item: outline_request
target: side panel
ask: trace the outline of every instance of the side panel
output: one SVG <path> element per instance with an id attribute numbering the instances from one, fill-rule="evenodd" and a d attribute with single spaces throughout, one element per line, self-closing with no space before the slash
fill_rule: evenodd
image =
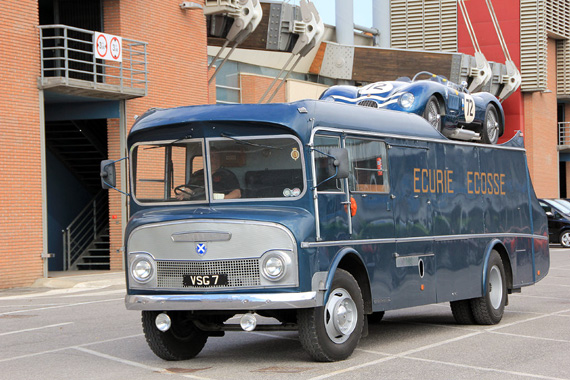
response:
<path id="1" fill-rule="evenodd" d="M 392 287 L 392 308 L 399 308 L 432 303 L 436 302 L 436 265 L 432 239 L 433 229 L 432 203 L 435 195 L 432 191 L 443 188 L 443 182 L 438 180 L 432 169 L 435 163 L 432 157 L 428 157 L 428 147 L 426 143 L 414 142 L 406 142 L 401 145 L 393 144 L 389 152 L 391 175 L 395 230 L 395 236 L 398 240 L 396 244 L 397 252 L 392 259 L 390 267 L 393 274 Z M 415 176 L 407 175 L 415 172 Z"/>

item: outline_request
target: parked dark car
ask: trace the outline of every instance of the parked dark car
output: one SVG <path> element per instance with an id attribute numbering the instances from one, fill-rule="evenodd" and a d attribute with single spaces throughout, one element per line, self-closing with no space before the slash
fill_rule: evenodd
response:
<path id="1" fill-rule="evenodd" d="M 402 111 L 417 114 L 424 117 L 434 128 L 449 138 L 463 140 L 475 140 L 479 137 L 482 143 L 496 144 L 498 139 L 504 133 L 504 114 L 502 106 L 497 98 L 488 92 L 469 93 L 465 85 L 458 85 L 441 76 L 426 72 L 420 72 L 412 79 L 406 78 L 400 78 L 395 81 L 387 81 L 372 83 L 363 87 L 359 87 L 343 85 L 332 86 L 321 95 L 320 99 L 383 109 Z"/>
<path id="2" fill-rule="evenodd" d="M 558 243 L 566 248 L 570 248 L 570 205 L 567 204 L 558 200 L 546 199 L 539 199 L 539 203 L 545 211 L 548 219 L 549 239 L 550 243 Z"/>

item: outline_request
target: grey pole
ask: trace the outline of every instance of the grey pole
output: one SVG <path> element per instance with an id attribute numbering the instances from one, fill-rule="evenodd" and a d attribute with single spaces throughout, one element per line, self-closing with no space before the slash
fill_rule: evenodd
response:
<path id="1" fill-rule="evenodd" d="M 335 10 L 336 36 L 337 42 L 342 45 L 354 46 L 354 13 L 353 0 L 336 0 L 335 5 L 336 5 Z"/>
<path id="2" fill-rule="evenodd" d="M 391 48 L 391 39 L 390 4 L 390 0 L 373 0 L 373 28 L 379 31 L 379 36 L 376 37 L 376 45 L 385 48 Z"/>

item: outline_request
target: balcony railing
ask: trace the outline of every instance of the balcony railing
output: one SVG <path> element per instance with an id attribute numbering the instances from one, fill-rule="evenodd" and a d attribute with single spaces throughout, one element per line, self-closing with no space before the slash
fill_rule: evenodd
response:
<path id="1" fill-rule="evenodd" d="M 570 122 L 559 122 L 558 125 L 559 136 L 558 139 L 558 146 L 561 147 L 565 147 L 569 148 L 570 146 Z"/>
<path id="2" fill-rule="evenodd" d="M 98 59 L 94 53 L 95 37 L 96 32 L 64 25 L 41 25 L 40 30 L 41 68 L 40 88 L 76 95 L 94 96 L 109 99 L 127 99 L 147 95 L 148 74 L 147 67 L 147 43 L 128 39 L 122 37 L 122 62 Z"/>

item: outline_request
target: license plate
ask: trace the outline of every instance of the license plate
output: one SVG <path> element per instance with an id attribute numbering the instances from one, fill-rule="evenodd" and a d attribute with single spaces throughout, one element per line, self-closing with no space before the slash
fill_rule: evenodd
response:
<path id="1" fill-rule="evenodd" d="M 227 274 L 214 274 L 210 275 L 183 275 L 183 287 L 203 287 L 222 286 L 228 284 L 228 278 Z"/>

